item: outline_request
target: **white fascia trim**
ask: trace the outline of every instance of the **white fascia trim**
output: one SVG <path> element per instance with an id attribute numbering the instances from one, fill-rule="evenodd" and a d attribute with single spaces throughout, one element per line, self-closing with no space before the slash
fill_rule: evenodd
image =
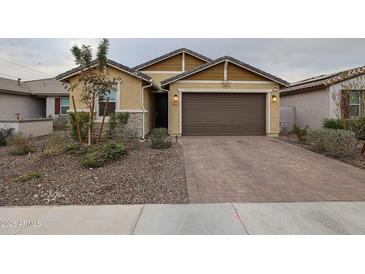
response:
<path id="1" fill-rule="evenodd" d="M 182 71 L 185 71 L 185 53 L 183 50 L 182 55 Z"/>
<path id="2" fill-rule="evenodd" d="M 76 109 L 77 112 L 89 112 L 89 109 Z M 70 112 L 74 112 L 74 110 L 69 110 L 71 109 L 67 110 L 68 114 Z"/>
<path id="3" fill-rule="evenodd" d="M 221 93 L 266 93 L 266 130 L 267 134 L 270 133 L 270 107 L 271 95 L 272 89 L 178 89 L 179 97 L 180 97 L 179 104 L 179 123 L 180 133 L 182 136 L 182 109 L 183 93 L 199 93 L 203 92 L 210 93 L 214 92 Z"/>
<path id="4" fill-rule="evenodd" d="M 143 112 L 143 110 L 139 109 L 120 109 L 115 111 L 115 112 L 119 112 L 126 113 L 124 112 L 133 113 L 143 113 Z M 144 112 L 147 113 L 148 113 L 148 110 L 145 110 Z"/>
<path id="5" fill-rule="evenodd" d="M 190 89 L 186 88 L 184 89 L 178 89 L 178 92 L 186 92 L 195 93 L 193 92 L 202 93 L 200 92 L 213 93 L 217 92 L 220 93 L 268 93 L 272 92 L 272 89 L 223 89 L 225 88 L 219 89 L 195 89 Z"/>
<path id="6" fill-rule="evenodd" d="M 179 74 L 183 72 L 184 71 L 139 71 L 146 74 L 150 73 L 153 74 L 157 73 L 156 74 L 158 73 L 159 74 L 165 73 L 168 74 Z"/>
<path id="7" fill-rule="evenodd" d="M 216 83 L 220 84 L 225 83 L 225 82 L 226 81 L 216 80 L 180 80 L 175 83 L 195 83 L 193 84 L 202 83 L 208 83 L 206 84 L 213 83 L 217 84 Z M 236 83 L 253 84 L 272 84 L 272 81 L 232 81 L 228 80 L 227 82 L 234 84 Z"/>

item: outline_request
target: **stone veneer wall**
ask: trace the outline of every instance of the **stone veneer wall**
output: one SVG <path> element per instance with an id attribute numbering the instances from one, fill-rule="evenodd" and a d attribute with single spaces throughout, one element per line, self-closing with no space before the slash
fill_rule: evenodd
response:
<path id="1" fill-rule="evenodd" d="M 130 115 L 127 127 L 131 130 L 136 131 L 141 138 L 142 134 L 142 113 L 130 113 Z"/>

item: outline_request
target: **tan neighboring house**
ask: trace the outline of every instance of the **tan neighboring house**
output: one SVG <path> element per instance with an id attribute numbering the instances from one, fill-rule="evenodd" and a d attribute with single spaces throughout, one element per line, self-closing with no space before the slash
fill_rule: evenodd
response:
<path id="1" fill-rule="evenodd" d="M 281 90 L 281 103 L 282 113 L 287 108 L 292 108 L 293 118 L 289 119 L 287 115 L 283 114 L 281 121 L 281 127 L 286 129 L 290 126 L 288 120 L 292 120 L 292 124 L 295 124 L 302 128 L 308 126 L 311 128 L 321 128 L 323 119 L 328 118 L 356 118 L 365 116 L 365 66 L 351 69 L 328 75 L 323 75 L 303 80 L 292 84 L 288 87 Z"/>
<path id="2" fill-rule="evenodd" d="M 213 60 L 188 49 L 182 48 L 156 58 L 133 68 L 128 67 L 109 59 L 107 69 L 111 76 L 122 79 L 112 92 L 109 100 L 112 104 L 111 110 L 117 112 L 129 112 L 131 116 L 129 127 L 137 131 L 143 139 L 153 128 L 160 127 L 168 128 L 170 135 L 260 135 L 277 136 L 279 132 L 279 109 L 280 103 L 279 92 L 280 88 L 287 86 L 288 82 L 231 57 L 227 56 Z M 81 72 L 79 67 L 58 75 L 57 79 L 72 84 Z M 87 111 L 85 106 L 80 102 L 79 91 L 74 90 L 70 95 L 74 95 L 78 111 Z M 100 120 L 104 101 L 98 103 L 95 109 L 96 120 Z"/>

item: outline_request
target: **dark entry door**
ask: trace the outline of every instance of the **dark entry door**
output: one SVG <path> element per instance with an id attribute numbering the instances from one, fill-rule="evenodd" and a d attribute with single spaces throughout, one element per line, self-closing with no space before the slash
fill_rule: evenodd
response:
<path id="1" fill-rule="evenodd" d="M 168 128 L 168 94 L 166 93 L 163 93 L 159 94 L 155 94 L 155 127 L 158 128 L 164 127 L 162 128 Z"/>

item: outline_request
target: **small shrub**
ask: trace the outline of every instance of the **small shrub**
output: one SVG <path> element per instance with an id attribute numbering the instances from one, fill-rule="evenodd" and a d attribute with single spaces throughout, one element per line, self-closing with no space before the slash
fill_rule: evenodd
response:
<path id="1" fill-rule="evenodd" d="M 69 139 L 61 134 L 54 133 L 54 134 L 50 136 L 46 145 L 46 146 L 40 155 L 41 157 L 45 157 L 54 156 L 61 154 L 66 151 L 69 144 Z"/>
<path id="2" fill-rule="evenodd" d="M 19 133 L 15 135 L 10 139 L 10 144 L 12 145 L 12 149 L 10 150 L 10 154 L 13 155 L 24 155 L 34 151 L 34 147 L 33 146 L 30 142 L 30 138 L 23 135 L 24 134 Z"/>
<path id="3" fill-rule="evenodd" d="M 353 152 L 357 145 L 356 135 L 351 131 L 339 129 L 317 129 L 315 130 L 308 130 L 307 134 L 305 138 L 306 142 L 313 150 L 330 156 L 339 157 L 347 156 Z"/>
<path id="4" fill-rule="evenodd" d="M 67 128 L 68 120 L 67 116 L 61 115 L 57 117 L 56 117 L 53 122 L 53 126 L 54 130 L 66 130 Z"/>
<path id="5" fill-rule="evenodd" d="M 82 158 L 81 161 L 82 166 L 87 167 L 99 167 L 104 166 L 107 162 L 119 159 L 120 158 L 126 154 L 126 152 L 125 148 L 122 144 L 118 144 L 108 143 L 106 144 L 90 146 Z"/>
<path id="6" fill-rule="evenodd" d="M 122 132 L 118 141 L 118 138 L 116 141 L 125 145 L 128 151 L 129 150 L 135 150 L 140 148 L 140 138 L 137 131 L 127 129 Z"/>
<path id="7" fill-rule="evenodd" d="M 7 140 L 9 138 L 13 135 L 14 129 L 12 128 L 8 129 L 0 129 L 0 146 L 7 146 L 8 143 Z"/>
<path id="8" fill-rule="evenodd" d="M 25 182 L 30 180 L 33 179 L 41 178 L 42 177 L 41 173 L 37 172 L 30 172 L 26 174 L 18 177 L 15 180 L 15 182 Z"/>
<path id="9" fill-rule="evenodd" d="M 87 112 L 80 112 L 76 113 L 78 114 L 80 130 L 81 138 L 84 139 L 82 140 L 87 139 L 88 133 L 89 113 Z M 74 112 L 69 112 L 68 117 L 70 132 L 71 136 L 73 139 L 78 141 L 79 139 L 77 131 L 76 118 L 76 117 Z"/>
<path id="10" fill-rule="evenodd" d="M 117 112 L 119 113 L 114 113 L 110 114 L 109 119 L 107 125 L 106 133 L 106 137 L 110 140 L 114 140 L 114 139 L 119 137 L 127 130 L 126 128 L 130 115 L 129 113 L 125 112 Z"/>
<path id="11" fill-rule="evenodd" d="M 152 130 L 151 135 L 151 147 L 154 148 L 159 149 L 163 149 L 170 148 L 172 143 L 171 138 L 168 134 L 168 130 L 165 128 L 156 128 Z"/>
<path id="12" fill-rule="evenodd" d="M 344 129 L 343 123 L 341 119 L 329 118 L 327 118 L 323 120 L 322 125 L 323 128 L 334 129 Z"/>
<path id="13" fill-rule="evenodd" d="M 302 130 L 299 126 L 295 125 L 294 125 L 293 130 L 293 132 L 297 137 L 299 141 L 300 142 L 304 142 L 305 140 L 306 134 L 307 136 L 308 126 L 307 126 L 303 129 Z"/>
<path id="14" fill-rule="evenodd" d="M 357 138 L 360 139 L 365 140 L 365 117 L 360 117 L 362 118 L 349 119 L 345 120 L 345 129 L 354 132 Z"/>

